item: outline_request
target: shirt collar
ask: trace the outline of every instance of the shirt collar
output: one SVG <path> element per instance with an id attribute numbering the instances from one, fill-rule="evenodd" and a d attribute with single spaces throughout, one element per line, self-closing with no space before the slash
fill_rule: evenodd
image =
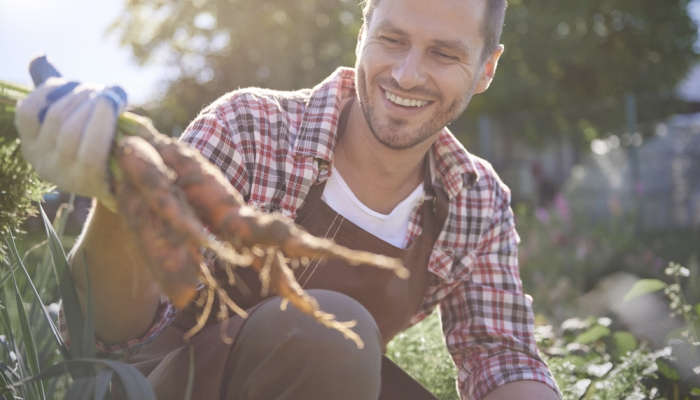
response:
<path id="1" fill-rule="evenodd" d="M 295 147 L 295 155 L 320 159 L 330 164 L 337 137 L 337 127 L 341 111 L 340 106 L 345 99 L 351 96 L 355 96 L 355 70 L 347 67 L 339 67 L 327 78 L 311 90 L 310 96 L 306 105 L 297 141 Z M 465 186 L 469 187 L 479 180 L 479 176 L 473 157 L 445 126 L 440 133 L 429 154 L 431 180 L 434 184 L 440 182 L 450 199 L 456 196 Z"/>
<path id="2" fill-rule="evenodd" d="M 450 199 L 458 195 L 465 186 L 469 188 L 478 181 L 480 176 L 475 163 L 474 156 L 470 154 L 449 130 L 446 126 L 439 134 L 438 138 L 431 148 L 429 155 L 431 178 L 434 184 L 439 181 Z"/>
<path id="3" fill-rule="evenodd" d="M 355 95 L 354 70 L 346 67 L 339 67 L 326 79 L 312 89 L 311 94 L 307 102 L 303 116 L 298 138 L 295 147 L 295 155 L 317 158 L 330 164 L 337 137 L 337 126 L 341 111 L 340 106 L 344 99 Z"/>

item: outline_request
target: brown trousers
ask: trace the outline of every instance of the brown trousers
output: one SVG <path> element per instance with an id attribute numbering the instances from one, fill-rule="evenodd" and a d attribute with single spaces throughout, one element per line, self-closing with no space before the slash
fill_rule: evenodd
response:
<path id="1" fill-rule="evenodd" d="M 293 307 L 280 311 L 280 298 L 268 299 L 256 307 L 244 322 L 234 317 L 227 326 L 217 325 L 208 327 L 194 338 L 191 343 L 168 353 L 148 376 L 159 399 L 183 399 L 190 369 L 194 370 L 193 399 L 238 399 L 242 400 L 265 399 L 378 399 L 380 387 L 381 350 L 379 332 L 371 315 L 356 301 L 340 293 L 313 289 L 311 293 L 323 309 L 334 314 L 341 320 L 357 320 L 355 331 L 364 339 L 365 348 L 358 349 L 338 332 L 327 329 Z M 239 330 L 232 344 L 224 344 L 222 334 L 228 334 L 233 330 Z"/>
<path id="2" fill-rule="evenodd" d="M 309 293 L 316 298 L 322 309 L 332 313 L 340 320 L 355 320 L 358 324 L 354 329 L 364 340 L 364 349 L 357 349 L 354 343 L 344 338 L 339 332 L 323 327 L 311 318 L 292 307 L 281 312 L 279 297 L 268 299 L 254 308 L 246 320 L 234 317 L 225 324 L 209 325 L 188 344 L 182 342 L 182 331 L 174 327 L 168 328 L 139 358 L 132 361 L 146 373 L 159 399 L 183 399 L 188 387 L 188 380 L 192 371 L 192 399 L 248 400 L 325 399 L 435 400 L 432 395 L 386 357 L 382 357 L 379 331 L 373 318 L 363 306 L 353 299 L 341 293 L 313 288 Z M 231 344 L 223 341 L 230 333 L 237 335 Z M 165 350 L 159 355 L 158 348 Z"/>

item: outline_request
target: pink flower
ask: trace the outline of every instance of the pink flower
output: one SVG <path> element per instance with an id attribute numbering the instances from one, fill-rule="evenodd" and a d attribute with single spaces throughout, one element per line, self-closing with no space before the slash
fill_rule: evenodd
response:
<path id="1" fill-rule="evenodd" d="M 559 192 L 554 199 L 554 205 L 560 218 L 567 223 L 570 219 L 571 215 L 569 205 L 567 199 Z"/>

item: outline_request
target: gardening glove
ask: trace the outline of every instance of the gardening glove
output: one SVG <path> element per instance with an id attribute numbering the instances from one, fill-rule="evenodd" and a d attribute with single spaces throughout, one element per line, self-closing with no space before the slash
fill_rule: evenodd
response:
<path id="1" fill-rule="evenodd" d="M 24 99 L 18 102 L 15 115 L 15 124 L 20 136 L 23 155 L 43 179 L 54 183 L 63 190 L 86 196 L 95 197 L 110 209 L 115 210 L 115 200 L 110 188 L 108 173 L 108 160 L 115 132 L 117 118 L 126 106 L 127 96 L 123 89 L 116 86 L 106 87 L 67 81 L 59 77 L 50 77 Z"/>

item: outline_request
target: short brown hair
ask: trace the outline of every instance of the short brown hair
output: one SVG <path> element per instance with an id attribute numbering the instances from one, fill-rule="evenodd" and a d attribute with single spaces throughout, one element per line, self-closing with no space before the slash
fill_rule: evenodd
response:
<path id="1" fill-rule="evenodd" d="M 484 47 L 482 51 L 482 61 L 486 59 L 497 47 L 500 43 L 505 18 L 505 14 L 507 6 L 507 0 L 482 0 L 486 2 L 486 6 L 484 22 L 481 27 L 482 33 L 484 37 Z M 364 5 L 362 13 L 365 24 L 368 24 L 374 9 L 380 0 L 363 0 Z"/>

